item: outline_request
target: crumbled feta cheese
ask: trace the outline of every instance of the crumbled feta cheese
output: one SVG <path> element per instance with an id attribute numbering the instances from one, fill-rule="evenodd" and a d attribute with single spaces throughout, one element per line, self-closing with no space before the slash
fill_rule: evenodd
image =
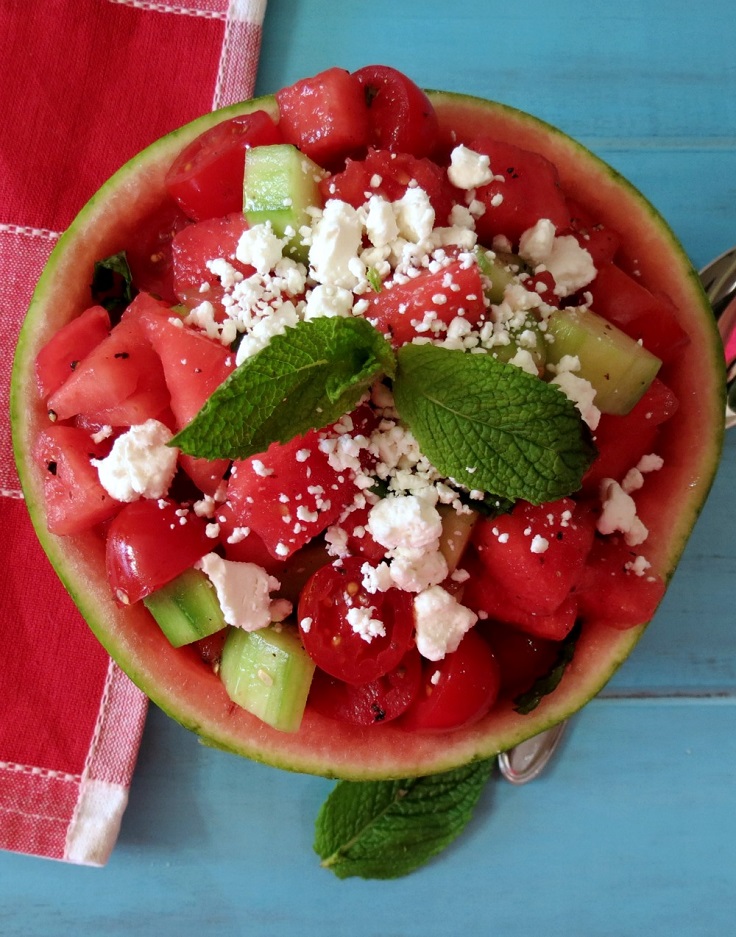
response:
<path id="1" fill-rule="evenodd" d="M 216 258 L 218 259 L 206 261 L 206 265 L 209 270 L 218 277 L 224 289 L 230 289 L 238 282 L 243 279 L 243 275 L 234 267 L 223 258 Z"/>
<path id="2" fill-rule="evenodd" d="M 429 503 L 413 495 L 401 496 L 384 498 L 371 508 L 368 519 L 367 528 L 372 537 L 383 546 L 390 550 L 398 548 L 420 549 L 431 544 L 441 536 L 442 524 L 439 512 Z"/>
<path id="3" fill-rule="evenodd" d="M 98 444 L 108 438 L 113 434 L 113 429 L 111 425 L 102 425 L 99 430 L 91 435 L 92 441 Z"/>
<path id="4" fill-rule="evenodd" d="M 290 616 L 293 610 L 293 603 L 285 598 L 277 598 L 270 603 L 269 610 L 270 621 L 273 623 L 283 622 L 286 618 Z"/>
<path id="5" fill-rule="evenodd" d="M 555 236 L 555 227 L 549 219 L 540 219 L 534 226 L 522 233 L 519 245 L 519 253 L 522 258 L 536 265 L 544 265 L 555 281 L 555 294 L 563 297 L 573 294 L 587 285 L 595 278 L 597 272 L 590 253 L 578 243 L 577 239 L 571 235 Z"/>
<path id="6" fill-rule="evenodd" d="M 634 559 L 625 563 L 624 565 L 626 569 L 638 577 L 644 576 L 647 570 L 651 568 L 651 564 L 643 555 L 637 555 Z"/>
<path id="7" fill-rule="evenodd" d="M 434 210 L 427 194 L 424 190 L 416 186 L 409 186 L 402 197 L 398 200 L 393 202 L 393 206 L 400 236 L 413 243 L 418 243 L 430 237 L 434 228 L 435 214 Z"/>
<path id="8" fill-rule="evenodd" d="M 664 464 L 662 457 L 656 454 L 643 455 L 636 467 L 640 472 L 645 474 L 654 471 L 661 470 Z"/>
<path id="9" fill-rule="evenodd" d="M 312 276 L 318 283 L 329 284 L 351 290 L 357 285 L 360 278 L 355 272 L 355 264 L 350 261 L 360 262 L 358 255 L 361 248 L 363 228 L 360 216 L 357 210 L 347 203 L 337 199 L 331 199 L 326 202 L 322 213 L 313 230 L 312 241 L 309 251 L 309 258 Z"/>
<path id="10" fill-rule="evenodd" d="M 346 531 L 337 525 L 331 525 L 325 532 L 325 541 L 328 554 L 334 556 L 341 558 L 349 555 L 349 550 L 347 544 L 348 536 Z"/>
<path id="11" fill-rule="evenodd" d="M 238 347 L 236 355 L 236 364 L 240 365 L 245 360 L 254 355 L 268 344 L 273 337 L 284 334 L 287 328 L 294 327 L 299 323 L 299 313 L 291 301 L 286 301 L 271 310 L 271 314 L 257 319 L 248 333 L 244 335 Z"/>
<path id="12" fill-rule="evenodd" d="M 385 562 L 381 562 L 375 567 L 366 561 L 361 568 L 363 588 L 370 594 L 387 591 L 394 586 L 389 565 Z"/>
<path id="13" fill-rule="evenodd" d="M 621 486 L 626 493 L 629 494 L 641 488 L 644 483 L 644 475 L 636 468 L 631 468 L 626 474 L 621 482 Z"/>
<path id="14" fill-rule="evenodd" d="M 398 237 L 399 233 L 393 206 L 389 201 L 374 194 L 367 202 L 367 208 L 364 222 L 366 233 L 371 243 L 378 248 L 386 247 Z"/>
<path id="15" fill-rule="evenodd" d="M 386 635 L 385 624 L 379 619 L 372 616 L 377 610 L 373 607 L 367 607 L 355 606 L 348 609 L 346 616 L 346 620 L 356 634 L 369 644 L 376 637 L 382 637 Z"/>
<path id="16" fill-rule="evenodd" d="M 149 419 L 144 423 L 133 426 L 116 439 L 108 456 L 100 460 L 92 459 L 91 464 L 97 468 L 101 486 L 113 497 L 120 502 L 132 502 L 141 497 L 156 499 L 166 495 L 176 470 L 178 449 L 166 445 L 172 438 L 172 433 L 164 424 L 154 419 Z"/>
<path id="17" fill-rule="evenodd" d="M 603 534 L 610 534 L 617 531 L 623 533 L 626 543 L 630 546 L 635 546 L 645 541 L 648 535 L 648 530 L 638 517 L 634 500 L 615 480 L 608 478 L 601 480 L 600 491 L 602 506 L 602 512 L 597 522 L 597 530 Z"/>
<path id="18" fill-rule="evenodd" d="M 535 265 L 545 264 L 552 251 L 556 230 L 555 225 L 548 219 L 542 218 L 535 225 L 522 233 L 519 243 L 519 255 L 524 259 Z"/>
<path id="19" fill-rule="evenodd" d="M 601 412 L 594 404 L 596 392 L 591 383 L 567 370 L 558 374 L 550 383 L 559 387 L 566 396 L 575 404 L 583 419 L 592 430 L 596 429 L 600 420 Z"/>
<path id="20" fill-rule="evenodd" d="M 428 660 L 437 661 L 456 650 L 463 636 L 478 621 L 478 615 L 459 603 L 454 596 L 437 584 L 417 594 L 414 600 L 414 607 L 416 627 L 416 643 L 420 654 Z"/>
<path id="21" fill-rule="evenodd" d="M 203 570 L 213 584 L 226 622 L 230 625 L 241 628 L 246 631 L 254 631 L 265 627 L 271 623 L 270 607 L 271 603 L 270 593 L 279 588 L 279 582 L 264 569 L 252 563 L 226 560 L 214 553 L 208 553 L 195 566 Z"/>
<path id="22" fill-rule="evenodd" d="M 515 355 L 509 359 L 508 363 L 518 368 L 535 377 L 540 373 L 536 362 L 533 356 L 527 349 L 519 348 Z"/>
<path id="23" fill-rule="evenodd" d="M 239 239 L 235 256 L 239 262 L 252 266 L 260 274 L 266 274 L 273 270 L 282 258 L 284 241 L 273 232 L 270 222 L 262 224 L 257 224 L 245 231 Z"/>
<path id="24" fill-rule="evenodd" d="M 353 303 L 353 293 L 347 289 L 329 284 L 321 284 L 314 287 L 307 296 L 306 306 L 303 315 L 304 320 L 309 321 L 321 317 L 346 317 L 350 315 Z"/>
<path id="25" fill-rule="evenodd" d="M 483 186 L 493 180 L 493 173 L 490 167 L 490 159 L 488 155 L 479 153 L 462 144 L 453 149 L 451 155 L 451 161 L 447 171 L 449 181 L 458 188 L 468 190 Z"/>
<path id="26" fill-rule="evenodd" d="M 271 467 L 267 467 L 260 459 L 254 458 L 251 461 L 251 468 L 255 474 L 261 477 L 266 477 L 272 475 L 274 470 Z"/>
<path id="27" fill-rule="evenodd" d="M 446 560 L 440 549 L 425 549 L 398 548 L 390 551 L 392 558 L 389 568 L 393 584 L 401 590 L 409 592 L 420 592 L 443 581 L 448 576 L 448 569 Z"/>
<path id="28" fill-rule="evenodd" d="M 533 537 L 530 547 L 531 552 L 535 554 L 541 554 L 547 551 L 549 547 L 549 540 L 538 534 Z"/>

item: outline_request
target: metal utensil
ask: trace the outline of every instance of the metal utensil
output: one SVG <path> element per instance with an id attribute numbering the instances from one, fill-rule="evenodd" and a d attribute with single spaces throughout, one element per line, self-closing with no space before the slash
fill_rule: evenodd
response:
<path id="1" fill-rule="evenodd" d="M 727 391 L 725 424 L 727 429 L 736 425 L 736 247 L 733 247 L 706 265 L 700 272 L 700 277 L 708 299 L 713 309 L 724 346 L 726 357 L 726 370 Z"/>
<path id="2" fill-rule="evenodd" d="M 736 246 L 709 262 L 699 273 L 700 279 L 715 316 L 726 354 L 727 378 L 727 390 L 725 424 L 727 429 L 736 426 Z M 559 744 L 567 722 L 563 722 L 543 732 L 498 755 L 498 764 L 501 775 L 510 783 L 521 785 L 534 779 L 544 770 Z"/>

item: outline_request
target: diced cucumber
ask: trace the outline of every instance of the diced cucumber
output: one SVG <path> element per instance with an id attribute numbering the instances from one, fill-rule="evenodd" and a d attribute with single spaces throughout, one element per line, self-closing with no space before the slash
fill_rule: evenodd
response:
<path id="1" fill-rule="evenodd" d="M 471 510 L 466 513 L 457 513 L 452 507 L 440 506 L 439 510 L 442 520 L 442 533 L 440 540 L 439 548 L 447 561 L 448 573 L 452 573 L 457 567 L 469 541 L 473 527 L 479 516 L 477 512 Z"/>
<path id="2" fill-rule="evenodd" d="M 178 647 L 194 642 L 222 630 L 226 625 L 216 593 L 208 577 L 201 570 L 191 569 L 181 574 L 169 583 L 143 599 L 143 601 L 172 645 Z"/>
<path id="3" fill-rule="evenodd" d="M 319 188 L 319 182 L 325 172 L 315 163 L 290 144 L 276 144 L 269 146 L 255 147 L 247 150 L 244 180 L 244 214 L 250 226 L 269 221 L 275 233 L 280 237 L 285 237 L 288 229 L 295 231 L 287 246 L 286 253 L 297 260 L 306 263 L 308 258 L 308 247 L 304 245 L 298 229 L 311 223 L 307 209 L 311 207 L 321 207 L 323 203 Z"/>
<path id="4" fill-rule="evenodd" d="M 315 667 L 314 663 L 304 649 L 294 628 L 280 625 L 249 632 L 236 628 L 231 629 L 224 644 L 219 674 L 231 700 L 272 727 L 285 732 L 296 732 L 300 726 Z"/>
<path id="5" fill-rule="evenodd" d="M 511 361 L 522 350 L 529 352 L 540 376 L 544 373 L 547 357 L 548 344 L 545 339 L 538 320 L 530 313 L 520 327 L 516 327 L 508 329 L 509 342 L 505 345 L 494 345 L 490 347 L 489 352 L 492 356 L 504 362 Z"/>
<path id="6" fill-rule="evenodd" d="M 517 274 L 525 268 L 520 258 L 516 255 L 498 252 L 489 252 L 481 247 L 476 247 L 475 252 L 478 265 L 481 273 L 488 281 L 484 291 L 487 298 L 494 304 L 498 304 L 502 302 L 506 286 L 513 281 Z"/>
<path id="7" fill-rule="evenodd" d="M 570 308 L 555 311 L 548 321 L 548 334 L 554 337 L 547 345 L 547 363 L 558 364 L 564 355 L 577 356 L 580 362 L 580 370 L 575 372 L 577 376 L 589 381 L 596 391 L 595 404 L 603 413 L 623 415 L 629 412 L 650 386 L 663 362 L 611 323 L 587 309 Z"/>

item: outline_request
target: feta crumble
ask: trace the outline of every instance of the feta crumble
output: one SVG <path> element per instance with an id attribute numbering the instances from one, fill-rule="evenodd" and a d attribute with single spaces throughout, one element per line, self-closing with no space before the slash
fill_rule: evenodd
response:
<path id="1" fill-rule="evenodd" d="M 116 439 L 108 456 L 100 460 L 92 459 L 91 464 L 97 468 L 100 483 L 110 496 L 121 502 L 131 502 L 143 497 L 151 499 L 161 498 L 167 493 L 175 474 L 179 450 L 166 444 L 172 439 L 172 433 L 164 424 L 154 419 L 149 419 L 144 423 L 133 426 Z"/>
<path id="2" fill-rule="evenodd" d="M 463 636 L 478 621 L 478 615 L 459 603 L 457 599 L 439 585 L 435 585 L 417 594 L 413 601 L 416 625 L 416 639 L 417 647 L 421 655 L 430 661 L 438 661 L 457 649 Z"/>
<path id="3" fill-rule="evenodd" d="M 203 570 L 214 586 L 225 620 L 228 624 L 246 631 L 254 631 L 268 626 L 272 621 L 270 592 L 277 590 L 281 584 L 263 568 L 252 563 L 226 560 L 214 553 L 208 553 L 196 564 L 196 568 Z"/>

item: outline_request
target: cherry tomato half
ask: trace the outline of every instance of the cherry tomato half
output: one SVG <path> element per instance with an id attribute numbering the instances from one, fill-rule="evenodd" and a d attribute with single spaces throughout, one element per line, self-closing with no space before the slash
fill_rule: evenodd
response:
<path id="1" fill-rule="evenodd" d="M 489 645 L 475 629 L 471 629 L 463 638 L 457 650 L 438 662 L 426 662 L 423 672 L 421 689 L 417 698 L 401 719 L 400 727 L 413 731 L 438 732 L 460 728 L 471 724 L 484 716 L 494 704 L 499 693 L 501 679 L 499 666 Z"/>
<path id="2" fill-rule="evenodd" d="M 277 126 L 265 111 L 255 111 L 222 122 L 201 135 L 185 148 L 169 169 L 165 182 L 167 190 L 187 215 L 196 221 L 223 216 L 243 209 L 243 185 L 246 149 L 251 147 L 281 143 L 283 138 Z"/>
<path id="3" fill-rule="evenodd" d="M 305 648 L 320 669 L 344 682 L 356 685 L 370 683 L 395 668 L 413 643 L 414 622 L 412 595 L 394 588 L 382 593 L 369 594 L 362 584 L 364 558 L 352 557 L 337 565 L 325 566 L 315 572 L 305 585 L 298 606 L 300 631 Z M 370 620 L 381 623 L 384 634 L 376 634 L 367 641 L 354 629 L 351 619 L 356 624 Z"/>
<path id="4" fill-rule="evenodd" d="M 115 598 L 119 605 L 133 604 L 186 570 L 212 549 L 212 540 L 206 536 L 205 523 L 192 512 L 182 513 L 179 505 L 173 501 L 142 499 L 130 503 L 121 509 L 110 525 L 106 543 L 106 562 L 107 576 Z"/>
<path id="5" fill-rule="evenodd" d="M 354 73 L 363 88 L 367 103 L 373 143 L 376 147 L 394 152 L 408 153 L 423 158 L 432 152 L 437 142 L 438 132 L 438 121 L 433 106 L 423 91 L 404 74 L 388 66 L 375 65 L 363 67 Z"/>
<path id="6" fill-rule="evenodd" d="M 378 725 L 395 719 L 406 711 L 420 691 L 422 669 L 420 656 L 416 648 L 410 648 L 397 667 L 373 681 L 360 685 L 348 684 L 317 669 L 310 689 L 309 702 L 314 710 L 328 717 L 350 724 L 364 726 Z"/>

